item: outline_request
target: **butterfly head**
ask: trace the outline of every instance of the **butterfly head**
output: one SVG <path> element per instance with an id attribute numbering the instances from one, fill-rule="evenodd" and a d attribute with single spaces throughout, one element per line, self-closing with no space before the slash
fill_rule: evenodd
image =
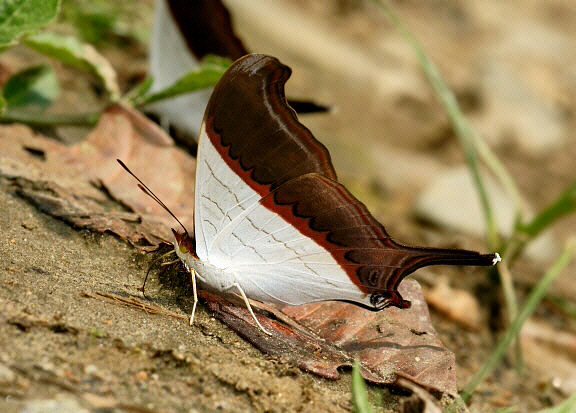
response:
<path id="1" fill-rule="evenodd" d="M 179 232 L 174 229 L 172 229 L 174 236 L 174 246 L 176 250 L 178 256 L 181 258 L 191 255 L 192 256 L 197 257 L 195 250 L 195 241 L 186 231 L 182 232 Z"/>

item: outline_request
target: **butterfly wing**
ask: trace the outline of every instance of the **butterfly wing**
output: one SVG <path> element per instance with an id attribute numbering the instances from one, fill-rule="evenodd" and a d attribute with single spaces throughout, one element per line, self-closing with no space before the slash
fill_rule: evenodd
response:
<path id="1" fill-rule="evenodd" d="M 311 172 L 316 172 L 337 179 L 326 148 L 316 140 L 308 129 L 298 122 L 296 114 L 285 102 L 284 85 L 291 73 L 290 69 L 269 56 L 252 54 L 238 60 L 224 75 L 216 87 L 207 107 L 199 141 L 196 183 L 195 225 L 197 252 L 200 258 L 207 259 L 209 247 L 219 232 L 246 208 L 276 187 L 294 177 Z"/>
<path id="2" fill-rule="evenodd" d="M 294 112 L 285 102 L 284 85 L 292 71 L 276 59 L 265 55 L 248 55 L 235 63 L 226 73 L 216 87 L 206 110 L 199 146 L 196 198 L 196 236 L 198 257 L 216 266 L 233 272 L 247 294 L 256 299 L 293 304 L 334 299 L 351 301 L 376 309 L 392 305 L 405 308 L 410 305 L 396 291 L 403 278 L 420 267 L 437 264 L 492 265 L 497 255 L 461 250 L 408 247 L 394 242 L 379 222 L 375 220 L 363 204 L 338 182 L 327 149 L 298 121 Z"/>

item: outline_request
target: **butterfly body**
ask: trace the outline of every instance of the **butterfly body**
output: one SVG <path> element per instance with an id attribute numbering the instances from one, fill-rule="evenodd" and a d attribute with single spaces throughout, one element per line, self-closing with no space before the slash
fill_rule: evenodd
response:
<path id="1" fill-rule="evenodd" d="M 217 292 L 225 292 L 231 289 L 237 281 L 236 277 L 231 272 L 224 268 L 220 268 L 201 260 L 188 252 L 182 252 L 178 243 L 178 241 L 174 241 L 175 249 L 177 255 L 184 265 L 186 269 L 190 272 L 192 268 L 196 270 L 196 276 L 204 285 Z"/>

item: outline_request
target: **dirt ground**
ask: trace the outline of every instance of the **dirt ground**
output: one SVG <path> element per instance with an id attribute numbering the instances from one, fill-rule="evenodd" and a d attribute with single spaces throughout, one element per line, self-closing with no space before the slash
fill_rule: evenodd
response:
<path id="1" fill-rule="evenodd" d="M 235 411 L 353 411 L 350 372 L 345 370 L 338 381 L 323 379 L 263 354 L 215 319 L 204 306 L 199 306 L 193 328 L 185 320 L 147 312 L 86 294 L 98 292 L 137 296 L 153 255 L 140 252 L 115 236 L 78 230 L 41 212 L 19 196 L 11 179 L 0 177 L 0 411 L 15 412 L 39 399 L 56 411 L 167 411 L 172 412 Z M 406 44 L 373 8 L 356 1 L 301 1 L 279 3 L 303 32 L 314 26 L 318 31 L 318 41 L 276 38 L 270 27 L 252 22 L 250 10 L 230 1 L 240 33 L 250 50 L 274 54 L 294 70 L 286 92 L 295 97 L 311 97 L 336 106 L 334 113 L 299 117 L 330 150 L 341 180 L 366 204 L 394 237 L 406 243 L 486 249 L 482 239 L 418 220 L 412 206 L 426 182 L 417 166 L 443 168 L 459 164 L 465 159 L 440 107 Z M 571 0 L 501 1 L 394 2 L 399 11 L 443 71 L 475 126 L 492 138 L 495 151 L 514 176 L 535 211 L 545 205 L 574 180 L 576 145 L 573 138 L 576 88 L 575 74 L 576 8 Z M 561 370 L 576 361 L 576 322 L 545 301 L 533 319 L 538 329 L 526 349 L 527 365 L 521 374 L 506 360 L 478 390 L 468 407 L 471 412 L 493 411 L 510 405 L 516 412 L 534 411 L 559 402 L 575 388 L 558 385 L 576 381 L 574 375 Z M 437 279 L 446 275 L 454 289 L 466 291 L 479 303 L 480 325 L 471 329 L 431 307 L 432 321 L 446 347 L 456 353 L 458 384 L 462 387 L 490 353 L 502 325 L 497 299 L 486 299 L 490 284 L 484 272 L 435 269 L 418 276 L 426 291 L 434 288 Z M 557 123 L 562 141 L 553 145 L 523 146 L 517 123 L 501 126 L 502 112 L 516 120 L 517 102 L 500 97 L 490 87 L 495 85 L 480 62 L 497 66 L 503 62 L 518 76 L 525 76 L 540 101 L 561 109 Z M 191 309 L 190 288 L 161 282 L 154 271 L 146 289 L 155 304 L 185 316 Z M 125 86 L 147 68 L 144 48 L 132 46 L 122 50 L 107 46 L 103 51 L 119 72 Z M 97 96 L 78 72 L 64 72 L 66 93 L 57 111 L 88 109 L 98 104 Z M 521 299 L 547 267 L 549 262 L 523 258 L 512 270 Z M 369 388 L 378 411 L 397 411 L 400 395 L 383 385 Z M 556 295 L 572 301 L 576 293 L 573 283 L 576 266 L 573 262 L 551 290 Z M 535 57 L 516 46 L 517 55 L 506 52 L 505 39 L 541 40 L 542 52 Z M 576 230 L 576 219 L 572 216 L 553 229 L 552 237 L 559 244 Z M 390 154 L 408 161 L 408 180 L 400 166 L 396 177 L 389 174 Z M 23 66 L 29 52 L 17 50 L 6 61 Z M 87 131 L 63 129 L 58 133 L 69 138 L 82 136 Z M 3 127 L 1 139 L 8 139 L 22 130 Z M 538 330 L 563 337 L 564 341 L 547 341 Z M 504 102 L 494 110 L 493 99 Z"/>

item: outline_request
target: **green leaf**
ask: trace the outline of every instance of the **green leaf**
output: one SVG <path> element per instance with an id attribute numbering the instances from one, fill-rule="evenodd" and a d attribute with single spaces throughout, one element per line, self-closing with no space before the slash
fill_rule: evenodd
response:
<path id="1" fill-rule="evenodd" d="M 22 35 L 36 30 L 51 22 L 57 16 L 60 6 L 60 0 L 0 0 L 0 48 L 7 46 L 15 42 L 18 37 Z"/>
<path id="2" fill-rule="evenodd" d="M 75 38 L 70 36 L 64 36 L 53 33 L 46 32 L 29 36 L 24 39 L 25 44 L 30 47 L 43 54 L 61 61 L 66 64 L 92 74 L 101 82 L 108 93 L 111 100 L 116 101 L 119 97 L 119 89 L 116 73 L 109 61 L 99 53 L 89 44 L 82 43 Z"/>
<path id="3" fill-rule="evenodd" d="M 228 58 L 216 55 L 210 54 L 208 54 L 202 58 L 201 64 L 206 64 L 206 65 L 210 64 L 220 66 L 226 69 L 231 66 L 232 62 L 234 61 Z"/>
<path id="4" fill-rule="evenodd" d="M 372 413 L 372 408 L 368 396 L 367 387 L 361 372 L 359 360 L 355 360 L 353 368 L 352 377 L 352 391 L 354 407 L 354 411 L 357 413 Z"/>
<path id="5" fill-rule="evenodd" d="M 0 92 L 0 113 L 1 115 L 4 111 L 6 106 L 6 102 L 3 96 L 2 91 L 1 89 Z"/>
<path id="6" fill-rule="evenodd" d="M 230 59 L 214 56 L 207 56 L 199 66 L 181 78 L 172 85 L 165 89 L 148 96 L 143 100 L 142 104 L 150 103 L 159 100 L 194 91 L 200 89 L 216 85 L 216 84 L 227 69 L 233 63 Z"/>
<path id="7" fill-rule="evenodd" d="M 47 65 L 40 65 L 20 71 L 8 79 L 4 87 L 3 96 L 9 109 L 14 109 L 32 105 L 36 106 L 41 109 L 47 108 L 59 95 L 60 91 L 58 81 L 52 69 Z"/>
<path id="8" fill-rule="evenodd" d="M 134 87 L 134 88 L 124 95 L 123 99 L 127 100 L 129 102 L 135 107 L 140 105 L 142 101 L 143 101 L 147 98 L 147 94 L 149 90 L 153 83 L 153 77 L 147 77 L 141 82 Z"/>

